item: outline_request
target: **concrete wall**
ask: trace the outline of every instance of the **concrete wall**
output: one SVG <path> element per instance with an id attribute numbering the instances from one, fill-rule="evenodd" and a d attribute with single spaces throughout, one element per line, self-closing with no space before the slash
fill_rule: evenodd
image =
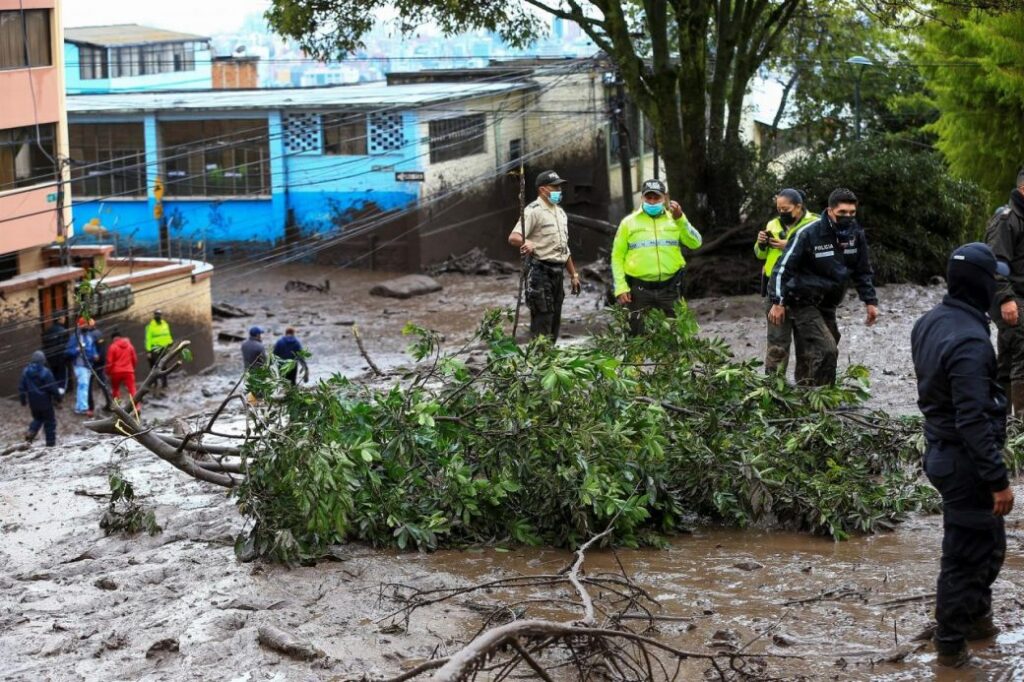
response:
<path id="1" fill-rule="evenodd" d="M 13 292 L 5 292 L 0 302 L 0 397 L 17 397 L 17 389 L 23 367 L 28 364 L 31 353 L 42 348 L 42 323 L 40 319 L 38 291 L 35 287 Z"/>
<path id="2" fill-rule="evenodd" d="M 212 88 L 217 89 L 231 89 L 248 88 L 253 89 L 259 87 L 259 61 L 257 57 L 235 58 L 215 58 L 212 65 Z"/>
<path id="3" fill-rule="evenodd" d="M 210 276 L 212 269 L 208 265 L 205 274 L 195 275 L 193 269 L 198 263 L 184 261 L 184 268 L 165 267 L 149 271 L 136 267 L 132 276 L 126 274 L 127 262 L 117 259 L 109 259 L 111 273 L 103 280 L 111 286 L 131 282 L 134 294 L 134 303 L 131 309 L 96 319 L 98 324 L 108 335 L 114 328 L 130 338 L 140 356 L 139 375 L 144 376 L 148 368 L 144 358 L 145 326 L 151 318 L 154 310 L 160 309 L 170 325 L 175 342 L 190 339 L 193 356 L 192 362 L 184 364 L 186 373 L 196 373 L 212 365 L 214 361 L 212 330 Z"/>

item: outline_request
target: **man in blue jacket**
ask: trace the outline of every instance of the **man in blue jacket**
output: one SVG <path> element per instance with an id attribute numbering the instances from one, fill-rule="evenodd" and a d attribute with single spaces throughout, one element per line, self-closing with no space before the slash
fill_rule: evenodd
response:
<path id="1" fill-rule="evenodd" d="M 991 637 L 998 632 L 992 621 L 992 585 L 1000 571 L 1007 550 L 1003 517 L 1012 510 L 1014 500 L 1002 454 L 1005 438 L 1007 399 L 997 379 L 997 362 L 990 338 L 988 312 L 996 298 L 996 273 L 1005 277 L 1009 270 L 984 243 L 972 243 L 959 248 L 952 254 L 947 271 L 948 296 L 914 324 L 911 341 L 919 395 L 918 405 L 924 415 L 927 449 L 924 458 L 924 471 L 942 496 L 944 532 L 940 573 L 937 588 L 935 643 L 940 664 L 957 667 L 969 660 L 966 641 Z"/>
<path id="2" fill-rule="evenodd" d="M 274 356 L 279 359 L 282 363 L 289 361 L 295 361 L 290 369 L 285 372 L 285 377 L 294 385 L 296 384 L 298 370 L 300 365 L 303 367 L 305 376 L 308 380 L 308 369 L 303 358 L 299 354 L 303 349 L 301 342 L 296 338 L 294 328 L 290 327 L 286 329 L 285 335 L 278 339 L 274 346 L 273 351 Z"/>
<path id="3" fill-rule="evenodd" d="M 36 351 L 32 354 L 30 363 L 23 371 L 19 384 L 19 396 L 21 404 L 30 408 L 32 419 L 25 436 L 27 442 L 34 440 L 40 429 L 44 429 L 46 446 L 51 447 L 56 446 L 56 420 L 54 403 L 60 401 L 61 395 L 56 379 L 46 363 L 46 357 L 44 351 Z"/>
<path id="4" fill-rule="evenodd" d="M 796 354 L 795 376 L 798 384 L 810 386 L 828 385 L 835 382 L 838 356 L 838 343 L 841 337 L 836 320 L 836 310 L 845 297 L 848 281 L 852 281 L 866 307 L 866 325 L 874 325 L 878 314 L 877 297 L 873 284 L 873 275 L 867 241 L 863 230 L 856 220 L 858 201 L 854 192 L 844 188 L 838 188 L 829 195 L 828 208 L 818 221 L 807 225 L 790 240 L 783 255 L 774 267 L 768 291 L 772 304 L 767 317 L 772 325 L 782 325 L 789 313 L 792 322 Z"/>

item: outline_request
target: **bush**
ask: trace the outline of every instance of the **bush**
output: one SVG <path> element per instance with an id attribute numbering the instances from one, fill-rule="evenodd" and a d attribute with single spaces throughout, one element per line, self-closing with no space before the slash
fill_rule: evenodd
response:
<path id="1" fill-rule="evenodd" d="M 858 216 L 867 233 L 878 282 L 925 282 L 933 275 L 944 275 L 949 254 L 958 244 L 981 239 L 988 216 L 983 197 L 975 184 L 953 178 L 938 152 L 893 144 L 885 138 L 852 143 L 823 154 L 816 154 L 795 162 L 786 170 L 780 186 L 800 188 L 807 192 L 809 209 L 824 211 L 829 193 L 836 187 L 849 187 L 861 199 Z"/>
<path id="2" fill-rule="evenodd" d="M 621 318 L 613 331 L 586 344 L 554 347 L 541 339 L 522 349 L 502 329 L 502 313 L 491 313 L 475 339 L 489 348 L 485 365 L 473 368 L 439 350 L 434 333 L 413 327 L 415 358 L 426 361 L 399 386 L 373 389 L 336 376 L 308 391 L 276 390 L 272 371 L 253 377 L 278 397 L 256 409 L 251 431 L 260 435 L 246 446 L 247 481 L 237 490 L 240 511 L 253 522 L 249 534 L 238 541 L 239 553 L 295 561 L 316 558 L 331 544 L 354 540 L 402 548 L 505 543 L 574 546 L 614 522 L 616 542 L 628 545 L 652 544 L 698 520 L 798 529 L 842 539 L 852 532 L 871 532 L 914 510 L 936 508 L 936 496 L 918 477 L 919 425 L 853 410 L 867 395 L 864 369 L 852 369 L 837 386 L 808 390 L 793 389 L 777 376 L 765 377 L 757 361 L 736 363 L 724 342 L 697 337 L 694 317 L 683 307 L 676 321 L 652 313 L 649 337 L 623 341 Z"/>

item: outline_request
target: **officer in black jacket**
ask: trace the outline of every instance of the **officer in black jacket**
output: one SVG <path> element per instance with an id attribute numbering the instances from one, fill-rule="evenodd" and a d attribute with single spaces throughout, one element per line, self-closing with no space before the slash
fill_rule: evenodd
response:
<path id="1" fill-rule="evenodd" d="M 866 325 L 874 325 L 878 312 L 868 245 L 863 230 L 856 221 L 857 197 L 849 189 L 837 188 L 829 197 L 829 207 L 819 220 L 803 228 L 790 242 L 773 270 L 768 292 L 773 304 L 768 314 L 770 324 L 781 325 L 788 314 L 792 321 L 796 355 L 795 378 L 800 385 L 820 386 L 834 383 L 838 357 L 838 343 L 841 337 L 836 320 L 836 310 L 844 298 L 848 280 L 852 280 L 860 298 L 866 305 Z"/>
<path id="2" fill-rule="evenodd" d="M 996 358 L 991 343 L 987 313 L 996 297 L 996 274 L 1007 275 L 1007 264 L 997 260 L 986 244 L 974 243 L 960 247 L 952 254 L 947 270 L 948 294 L 941 303 L 917 321 L 912 332 L 912 352 L 917 378 L 920 410 L 924 414 L 927 449 L 924 458 L 924 470 L 943 498 L 944 533 L 937 591 L 935 642 L 941 665 L 959 666 L 968 660 L 966 641 L 990 637 L 998 632 L 992 621 L 991 586 L 1000 572 L 1006 548 L 1003 517 L 1012 509 L 1014 499 L 1001 451 L 1005 441 L 1006 398 L 997 380 Z"/>

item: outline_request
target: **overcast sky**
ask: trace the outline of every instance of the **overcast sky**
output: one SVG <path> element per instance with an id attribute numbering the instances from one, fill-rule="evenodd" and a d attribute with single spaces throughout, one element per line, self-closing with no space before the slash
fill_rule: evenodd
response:
<path id="1" fill-rule="evenodd" d="M 135 23 L 178 31 L 205 34 L 231 31 L 239 28 L 247 15 L 264 11 L 270 4 L 270 0 L 174 0 L 165 3 L 142 0 L 64 0 L 63 5 L 64 22 L 66 27 L 112 24 Z"/>

